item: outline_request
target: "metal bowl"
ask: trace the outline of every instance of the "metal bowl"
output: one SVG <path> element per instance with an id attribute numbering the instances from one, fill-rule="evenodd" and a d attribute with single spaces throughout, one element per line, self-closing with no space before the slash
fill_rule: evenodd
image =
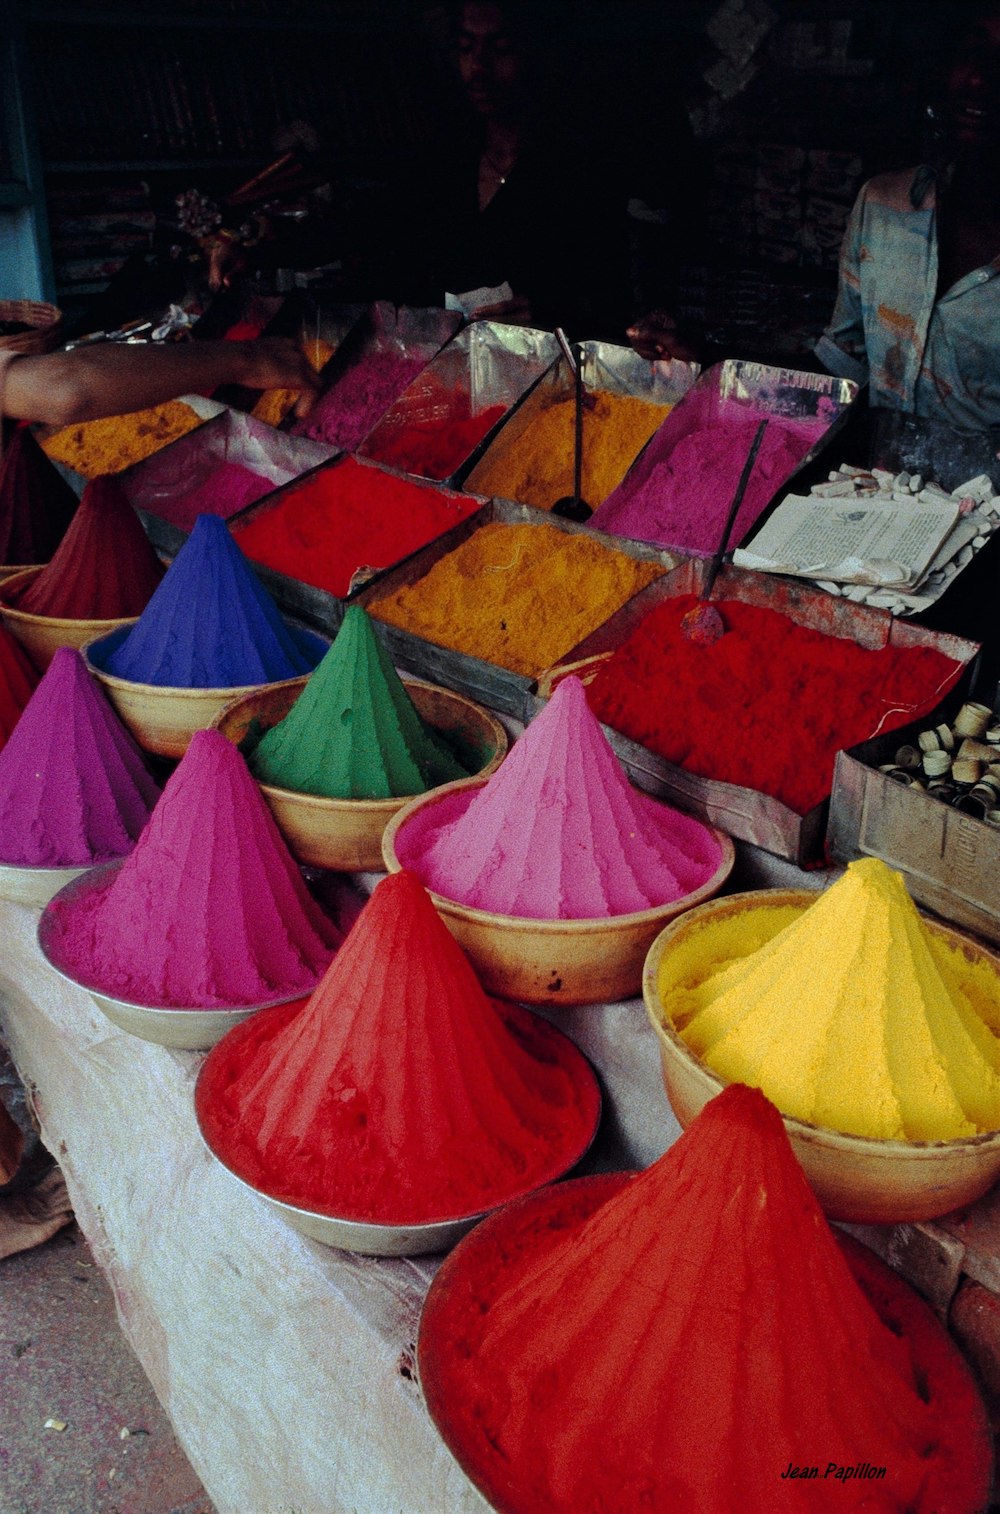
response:
<path id="1" fill-rule="evenodd" d="M 201 1137 L 210 1153 L 244 1188 L 257 1195 L 299 1232 L 325 1245 L 372 1256 L 415 1256 L 448 1250 L 482 1219 L 534 1191 L 529 1187 L 488 1208 L 468 1215 L 424 1223 L 391 1224 L 333 1216 L 274 1198 L 239 1175 L 211 1141 L 205 1127 L 204 1112 L 208 1099 L 206 1091 L 214 1065 L 210 1054 L 199 1073 L 194 1094 L 196 1120 Z M 600 1086 L 586 1056 L 559 1029 L 541 1020 L 546 1037 L 557 1037 L 568 1045 L 579 1067 L 590 1079 L 594 1113 L 586 1138 L 560 1171 L 541 1178 L 536 1187 L 553 1183 L 575 1167 L 591 1148 L 600 1124 L 602 1103 Z M 535 1018 L 530 1011 L 511 1006 L 525 1017 Z"/>
<path id="2" fill-rule="evenodd" d="M 142 748 L 157 755 L 179 759 L 183 755 L 195 731 L 212 725 L 226 705 L 256 689 L 279 689 L 290 683 L 299 683 L 299 679 L 277 681 L 271 684 L 220 688 L 188 688 L 148 685 L 120 678 L 103 671 L 101 664 L 104 658 L 117 649 L 130 627 L 122 627 L 108 635 L 86 644 L 82 649 L 89 670 L 100 681 L 117 713 Z M 315 641 L 320 657 L 330 644 L 326 639 L 303 632 Z"/>
<path id="3" fill-rule="evenodd" d="M 102 638 L 118 628 L 133 626 L 138 617 L 120 617 L 109 619 L 77 619 L 31 614 L 7 603 L 7 595 L 41 572 L 44 564 L 16 571 L 0 582 L 0 619 L 24 647 L 35 667 L 44 674 L 58 649 L 68 646 L 79 650 L 96 639 Z"/>
<path id="4" fill-rule="evenodd" d="M 141 1004 L 109 994 L 101 984 L 79 978 L 62 959 L 54 929 L 54 904 L 65 906 L 103 888 L 110 873 L 123 866 L 123 859 L 91 869 L 62 888 L 43 912 L 38 926 L 38 941 L 41 952 L 51 968 L 66 981 L 88 992 L 100 1010 L 117 1026 L 138 1038 L 175 1049 L 200 1050 L 210 1048 L 232 1027 L 259 1011 L 303 997 L 301 990 L 254 1004 L 207 1008 L 194 1006 Z"/>
<path id="5" fill-rule="evenodd" d="M 822 1207 L 831 1218 L 859 1223 L 889 1224 L 933 1219 L 980 1198 L 1000 1177 L 1000 1130 L 944 1142 L 884 1140 L 852 1135 L 782 1115 L 791 1144 Z M 789 923 L 789 911 L 800 912 L 816 901 L 816 892 L 807 890 L 765 890 L 733 895 L 707 903 L 663 929 L 651 947 L 643 973 L 643 993 L 648 1015 L 658 1038 L 666 1095 L 682 1128 L 686 1128 L 706 1103 L 727 1085 L 686 1044 L 675 1029 L 660 989 L 661 966 L 682 951 L 689 966 L 694 951 L 711 963 L 713 932 L 736 914 L 749 909 L 760 912 L 761 928 L 772 935 Z M 988 959 L 996 966 L 1000 994 L 1000 957 L 946 927 L 925 919 L 927 929 L 962 950 L 970 959 Z M 766 920 L 768 911 L 773 917 L 773 929 Z"/>
<path id="6" fill-rule="evenodd" d="M 0 898 L 26 905 L 42 907 L 67 884 L 90 870 L 90 866 L 33 867 L 0 862 Z"/>
<path id="7" fill-rule="evenodd" d="M 721 860 L 715 874 L 697 890 L 677 900 L 643 911 L 597 919 L 542 919 L 508 916 L 468 906 L 429 890 L 433 902 L 453 935 L 469 955 L 487 992 L 526 1003 L 576 1005 L 619 1001 L 639 994 L 646 951 L 664 923 L 714 895 L 724 884 L 734 864 L 734 847 L 729 837 L 707 825 L 721 849 Z M 478 778 L 451 783 L 407 803 L 387 825 L 383 839 L 383 856 L 388 872 L 399 871 L 403 865 L 397 854 L 397 839 L 408 826 L 429 826 L 429 811 L 453 794 L 482 787 L 486 779 Z"/>
<path id="8" fill-rule="evenodd" d="M 300 862 L 325 869 L 348 871 L 381 871 L 384 867 L 381 844 L 386 825 L 408 800 L 404 796 L 381 799 L 332 799 L 290 790 L 261 782 L 260 787 L 289 848 Z M 494 772 L 506 754 L 509 740 L 503 726 L 491 713 L 459 693 L 408 676 L 402 680 L 421 717 L 441 734 L 458 737 L 465 746 L 483 754 L 479 776 L 486 777 Z M 240 745 L 253 723 L 265 732 L 286 717 L 308 680 L 304 678 L 259 689 L 228 703 L 213 723 L 232 743 Z"/>

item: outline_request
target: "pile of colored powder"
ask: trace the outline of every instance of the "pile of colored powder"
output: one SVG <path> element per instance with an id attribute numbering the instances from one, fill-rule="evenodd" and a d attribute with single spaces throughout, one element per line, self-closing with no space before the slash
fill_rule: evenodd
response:
<path id="1" fill-rule="evenodd" d="M 25 566 L 49 561 L 66 532 L 77 508 L 77 496 L 47 458 L 27 426 L 16 426 L 0 454 L 0 563 Z"/>
<path id="2" fill-rule="evenodd" d="M 483 526 L 453 551 L 442 557 L 422 579 L 375 599 L 370 606 L 373 616 L 432 641 L 528 676 L 534 675 L 566 654 L 665 569 L 657 563 L 639 561 L 606 546 L 586 533 L 567 533 L 554 526 L 492 523 Z"/>
<path id="3" fill-rule="evenodd" d="M 523 421 L 517 418 L 506 426 L 471 473 L 466 486 L 482 495 L 506 497 L 548 509 L 561 497 L 573 495 L 574 471 L 575 406 L 572 398 L 561 398 L 539 410 L 527 409 Z M 582 496 L 593 508 L 605 499 L 624 476 L 636 456 L 671 411 L 670 405 L 655 405 L 636 397 L 599 391 L 584 408 Z"/>
<path id="4" fill-rule="evenodd" d="M 277 607 L 234 542 L 223 521 L 213 516 L 201 516 L 136 624 L 123 633 L 113 633 L 98 654 L 101 670 L 134 682 L 168 687 L 217 688 L 249 686 L 293 678 L 311 672 L 326 650 L 319 639 L 284 623 Z"/>
<path id="5" fill-rule="evenodd" d="M 527 918 L 593 919 L 645 910 L 677 900 L 704 886 L 720 868 L 723 856 L 717 836 L 705 825 L 634 789 L 587 705 L 582 683 L 572 677 L 565 679 L 482 789 L 456 793 L 416 816 L 396 835 L 399 862 L 414 869 L 432 891 L 475 908 Z"/>
<path id="6" fill-rule="evenodd" d="M 616 1175 L 552 1189 L 471 1234 L 438 1274 L 425 1307 L 419 1346 L 420 1372 L 434 1416 L 494 1507 L 552 1514 L 641 1510 L 656 1514 L 840 1514 L 845 1509 L 923 1514 L 971 1514 L 982 1507 L 992 1462 L 983 1406 L 967 1368 L 926 1305 L 850 1238 L 836 1239 L 805 1180 L 776 1110 L 756 1091 L 737 1085 L 712 1100 L 668 1153 L 639 1176 Z M 885 1323 L 868 1298 L 868 1279 L 888 1280 L 871 1288 L 885 1310 Z M 790 1472 L 818 1463 L 815 1481 Z M 874 1482 L 857 1468 L 881 1468 Z"/>
<path id="7" fill-rule="evenodd" d="M 483 506 L 480 500 L 410 481 L 349 458 L 318 471 L 243 526 L 236 522 L 234 533 L 248 558 L 340 597 L 347 597 L 355 571 L 388 567 L 444 533 Z"/>
<path id="8" fill-rule="evenodd" d="M 265 733 L 249 758 L 250 769 L 261 782 L 296 791 L 336 799 L 376 799 L 421 793 L 434 786 L 470 775 L 444 740 L 422 720 L 362 607 L 350 606 L 332 645 L 286 718 Z"/>
<path id="9" fill-rule="evenodd" d="M 293 433 L 331 444 L 344 451 L 354 451 L 392 404 L 427 365 L 430 356 L 407 356 L 393 351 L 375 351 L 366 355 L 342 374 L 320 398 L 310 415 L 292 426 Z"/>
<path id="10" fill-rule="evenodd" d="M 383 463 L 410 473 L 436 480 L 444 480 L 466 461 L 477 445 L 505 413 L 506 407 L 501 404 L 490 406 L 476 414 L 469 413 L 468 396 L 460 395 L 453 400 L 447 415 L 391 431 L 373 440 L 370 454 Z"/>
<path id="11" fill-rule="evenodd" d="M 311 992 L 344 935 L 313 901 L 239 752 L 218 731 L 196 731 L 130 857 L 96 890 L 50 904 L 53 946 L 61 966 L 81 981 L 128 1001 L 147 1005 L 203 1008 L 248 1005 Z"/>
<path id="12" fill-rule="evenodd" d="M 277 427 L 292 410 L 300 397 L 300 391 L 289 389 L 272 389 L 263 393 L 251 412 L 252 417 Z M 315 371 L 319 372 L 333 355 L 335 348 L 321 338 L 311 338 L 302 345 L 305 356 Z"/>
<path id="13" fill-rule="evenodd" d="M 91 866 L 119 858 L 130 852 L 148 820 L 160 792 L 146 768 L 138 748 L 113 711 L 76 650 L 59 648 L 0 756 L 0 862 L 27 867 Z"/>
<path id="14" fill-rule="evenodd" d="M 102 475 L 87 484 L 78 509 L 62 541 L 48 565 L 24 583 L 6 591 L 0 583 L 2 602 L 26 613 L 63 619 L 106 620 L 140 615 L 166 572 L 116 478 Z"/>
<path id="15" fill-rule="evenodd" d="M 38 682 L 38 675 L 18 642 L 9 634 L 4 626 L 0 623 L 0 749 L 10 737 Z"/>
<path id="16" fill-rule="evenodd" d="M 720 414 L 670 443 L 667 427 L 650 447 L 633 472 L 590 518 L 595 529 L 707 557 L 717 549 L 720 533 L 761 419 L 768 422 L 730 538 L 732 547 L 741 542 L 824 429 L 825 421 L 795 422 L 735 405 L 723 406 Z"/>
<path id="17" fill-rule="evenodd" d="M 562 1034 L 526 1010 L 487 998 L 467 960 L 413 876 L 400 872 L 382 881 L 309 1002 L 258 1015 L 218 1045 L 198 1085 L 199 1117 L 211 1148 L 246 1181 L 277 1199 L 322 1212 L 384 1224 L 425 1223 L 479 1213 L 558 1176 L 584 1152 L 596 1124 L 599 1103 L 596 1082 L 583 1058 Z"/>
<path id="18" fill-rule="evenodd" d="M 157 451 L 202 424 L 202 418 L 184 401 L 174 400 L 148 409 L 73 425 L 60 430 L 41 443 L 49 457 L 65 464 L 87 479 L 106 473 L 117 473 Z"/>
<path id="19" fill-rule="evenodd" d="M 600 667 L 588 688 L 589 703 L 600 720 L 689 771 L 770 795 L 802 815 L 830 794 L 836 752 L 929 714 L 961 675 L 962 665 L 931 648 L 886 645 L 875 650 L 807 628 L 772 610 L 733 600 L 717 602 L 727 632 L 710 647 L 691 643 L 682 635 L 681 618 L 697 602 L 694 596 L 679 596 L 657 604 Z"/>
<path id="20" fill-rule="evenodd" d="M 210 514 L 227 520 L 236 513 L 273 490 L 276 486 L 272 480 L 236 462 L 223 461 L 205 476 L 200 484 L 187 494 L 173 498 L 157 506 L 156 513 L 186 531 L 190 531 L 199 515 Z"/>
<path id="21" fill-rule="evenodd" d="M 986 957 L 971 961 L 961 947 L 927 931 L 900 877 L 877 858 L 852 863 L 843 877 L 762 944 L 754 940 L 758 925 L 737 915 L 713 943 L 713 961 L 688 961 L 683 973 L 667 958 L 660 987 L 683 1040 L 721 1077 L 759 1086 L 784 1114 L 855 1135 L 897 1140 L 949 1140 L 1000 1128 L 1000 970 Z"/>

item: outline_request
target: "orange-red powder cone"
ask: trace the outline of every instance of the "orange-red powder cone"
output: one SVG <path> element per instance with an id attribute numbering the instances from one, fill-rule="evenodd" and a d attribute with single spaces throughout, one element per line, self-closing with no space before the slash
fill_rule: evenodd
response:
<path id="1" fill-rule="evenodd" d="M 326 1214 L 390 1225 L 431 1222 L 479 1213 L 560 1175 L 584 1152 L 593 1134 L 600 1107 L 596 1081 L 584 1058 L 561 1033 L 521 1008 L 489 999 L 416 878 L 405 871 L 382 880 L 319 986 L 305 1004 L 283 1006 L 235 1029 L 215 1048 L 199 1081 L 199 1114 L 210 1146 L 238 1175 L 273 1198 Z"/>
<path id="2" fill-rule="evenodd" d="M 39 681 L 39 675 L 31 666 L 19 643 L 0 624 L 0 748 L 5 744 Z"/>
<path id="3" fill-rule="evenodd" d="M 474 1231 L 439 1273 L 427 1301 L 420 1337 L 420 1375 L 431 1411 L 456 1454 L 499 1510 L 530 1514 L 730 1514 L 829 1514 L 864 1509 L 873 1514 L 969 1514 L 982 1508 L 989 1485 L 991 1450 L 983 1407 L 960 1358 L 925 1305 L 901 1285 L 921 1314 L 915 1331 L 884 1324 L 857 1283 L 794 1157 L 779 1114 L 759 1091 L 733 1084 L 711 1102 L 667 1155 L 639 1176 L 588 1180 L 548 1190 Z M 585 1201 L 590 1184 L 612 1194 L 597 1208 Z"/>

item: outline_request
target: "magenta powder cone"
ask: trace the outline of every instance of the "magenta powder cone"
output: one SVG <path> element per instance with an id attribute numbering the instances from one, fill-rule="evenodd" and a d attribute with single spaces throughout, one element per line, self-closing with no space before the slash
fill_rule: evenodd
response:
<path id="1" fill-rule="evenodd" d="M 100 890 L 49 906 L 61 966 L 84 983 L 129 1002 L 152 1006 L 206 1008 L 252 1005 L 311 992 L 344 936 L 312 899 L 238 750 L 216 731 L 196 732 L 131 856 Z"/>
<path id="2" fill-rule="evenodd" d="M 131 736 L 122 725 L 76 650 L 60 648 L 0 754 L 0 863 L 28 867 L 67 867 L 95 865 L 128 855 L 147 822 L 160 792 Z"/>
<path id="3" fill-rule="evenodd" d="M 396 836 L 399 862 L 416 870 L 427 887 L 455 901 L 505 915 L 530 918 L 602 918 L 644 910 L 677 900 L 708 882 L 722 862 L 721 846 L 710 828 L 633 789 L 589 707 L 580 680 L 572 676 L 562 681 L 550 701 L 522 735 L 492 778 L 478 791 L 453 795 L 441 803 L 442 825 L 426 836 L 421 856 L 410 855 L 406 826 Z"/>

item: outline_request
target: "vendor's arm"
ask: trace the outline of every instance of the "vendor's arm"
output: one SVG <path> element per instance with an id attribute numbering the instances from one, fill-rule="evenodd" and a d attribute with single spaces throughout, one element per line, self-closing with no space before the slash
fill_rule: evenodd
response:
<path id="1" fill-rule="evenodd" d="M 869 380 L 869 368 L 866 350 L 861 293 L 861 265 L 866 186 L 858 196 L 849 218 L 840 252 L 838 289 L 836 301 L 828 326 L 816 345 L 815 353 L 825 369 L 836 376 L 852 380 L 863 385 Z"/>
<path id="2" fill-rule="evenodd" d="M 44 355 L 20 355 L 6 365 L 2 410 L 7 417 L 65 425 L 145 408 L 191 392 L 210 392 L 223 384 L 236 383 L 252 389 L 287 388 L 302 392 L 296 413 L 306 415 L 318 391 L 318 379 L 296 343 L 287 338 L 270 338 L 249 342 L 209 342 L 154 346 L 104 344 Z"/>

